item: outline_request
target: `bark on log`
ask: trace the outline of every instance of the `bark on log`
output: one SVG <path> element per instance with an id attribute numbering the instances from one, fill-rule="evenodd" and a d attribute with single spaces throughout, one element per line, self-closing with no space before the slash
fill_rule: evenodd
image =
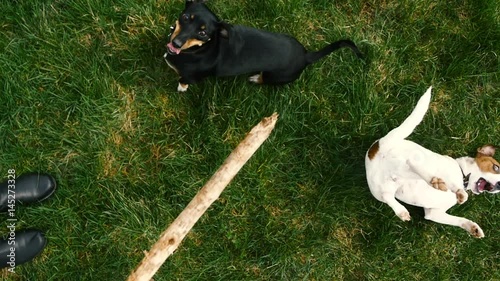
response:
<path id="1" fill-rule="evenodd" d="M 209 207 L 220 195 L 225 188 L 248 160 L 268 137 L 274 128 L 278 117 L 277 112 L 271 116 L 265 118 L 251 130 L 242 142 L 235 148 L 222 165 L 196 195 L 181 213 L 161 235 L 157 242 L 153 245 L 149 252 L 145 252 L 145 257 L 127 279 L 129 281 L 149 281 L 165 261 L 178 247 L 184 238 L 198 220 Z"/>

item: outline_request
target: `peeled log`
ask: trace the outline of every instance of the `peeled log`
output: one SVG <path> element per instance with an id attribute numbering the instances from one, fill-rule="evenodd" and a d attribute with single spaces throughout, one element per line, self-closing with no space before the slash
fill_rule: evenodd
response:
<path id="1" fill-rule="evenodd" d="M 149 252 L 145 253 L 145 257 L 127 279 L 129 281 L 149 281 L 165 261 L 178 247 L 189 231 L 214 201 L 219 198 L 222 192 L 242 167 L 269 136 L 274 128 L 279 115 L 275 113 L 271 116 L 265 118 L 250 131 L 242 142 L 235 148 L 222 165 L 196 195 L 181 213 L 161 235 L 157 242 L 153 245 Z"/>

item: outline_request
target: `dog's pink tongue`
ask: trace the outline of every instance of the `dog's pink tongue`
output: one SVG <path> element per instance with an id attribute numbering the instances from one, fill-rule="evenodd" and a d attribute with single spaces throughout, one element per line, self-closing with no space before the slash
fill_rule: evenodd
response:
<path id="1" fill-rule="evenodd" d="M 179 49 L 174 47 L 172 43 L 171 42 L 167 44 L 167 46 L 169 49 L 177 54 L 178 54 L 182 51 Z"/>

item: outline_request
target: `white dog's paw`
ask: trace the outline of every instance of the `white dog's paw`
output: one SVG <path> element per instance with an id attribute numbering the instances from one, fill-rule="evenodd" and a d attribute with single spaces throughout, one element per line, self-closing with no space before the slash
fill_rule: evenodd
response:
<path id="1" fill-rule="evenodd" d="M 179 83 L 177 89 L 178 92 L 186 92 L 188 88 L 189 85 L 187 84 L 183 84 Z"/>
<path id="2" fill-rule="evenodd" d="M 257 75 L 250 76 L 248 80 L 251 82 L 258 84 L 262 84 L 263 82 L 262 78 L 262 74 L 255 74 Z"/>
<path id="3" fill-rule="evenodd" d="M 402 211 L 404 212 L 400 212 L 398 215 L 399 218 L 404 221 L 410 221 L 411 219 L 411 217 L 408 211 Z"/>
<path id="4" fill-rule="evenodd" d="M 468 193 L 463 189 L 459 189 L 456 193 L 457 202 L 458 204 L 462 204 L 466 202 L 468 198 Z"/>
<path id="5" fill-rule="evenodd" d="M 484 233 L 480 227 L 476 223 L 472 222 L 468 222 L 464 227 L 470 234 L 471 235 L 476 238 L 482 238 L 485 236 Z"/>
<path id="6" fill-rule="evenodd" d="M 447 191 L 448 189 L 445 182 L 440 178 L 436 177 L 433 177 L 431 180 L 431 186 L 432 186 L 436 189 L 443 191 Z"/>

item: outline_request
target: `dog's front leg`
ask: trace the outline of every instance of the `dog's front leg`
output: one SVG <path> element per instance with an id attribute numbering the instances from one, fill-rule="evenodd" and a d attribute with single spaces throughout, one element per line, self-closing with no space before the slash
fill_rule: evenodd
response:
<path id="1" fill-rule="evenodd" d="M 180 82 L 179 83 L 177 89 L 178 92 L 186 92 L 189 86 L 188 84 L 184 84 Z"/>
<path id="2" fill-rule="evenodd" d="M 430 182 L 432 186 L 436 189 L 443 191 L 447 191 L 448 189 L 445 182 L 440 178 L 436 177 L 433 177 Z"/>
<path id="3" fill-rule="evenodd" d="M 190 83 L 185 78 L 181 76 L 178 81 L 179 82 L 178 84 L 177 91 L 180 92 L 186 92 L 188 88 Z"/>
<path id="4" fill-rule="evenodd" d="M 432 186 L 436 178 L 442 181 L 443 183 L 442 187 L 450 190 L 456 194 L 457 202 L 458 204 L 462 204 L 467 201 L 468 195 L 460 181 L 456 181 L 455 177 L 447 175 L 436 175 L 435 171 L 431 171 L 427 166 L 423 165 L 422 161 L 418 158 L 414 157 L 407 160 L 407 164 L 411 170 L 420 176 L 424 180 Z M 461 176 L 457 178 L 461 180 Z"/>
<path id="5" fill-rule="evenodd" d="M 425 219 L 434 221 L 435 222 L 459 227 L 465 230 L 473 236 L 477 238 L 484 238 L 484 233 L 477 223 L 474 222 L 462 217 L 453 216 L 446 213 L 446 210 L 440 209 L 424 208 L 425 214 Z"/>
<path id="6" fill-rule="evenodd" d="M 458 204 L 462 204 L 466 202 L 468 198 L 468 195 L 465 189 L 461 188 L 457 190 L 456 194 L 457 202 Z"/>

